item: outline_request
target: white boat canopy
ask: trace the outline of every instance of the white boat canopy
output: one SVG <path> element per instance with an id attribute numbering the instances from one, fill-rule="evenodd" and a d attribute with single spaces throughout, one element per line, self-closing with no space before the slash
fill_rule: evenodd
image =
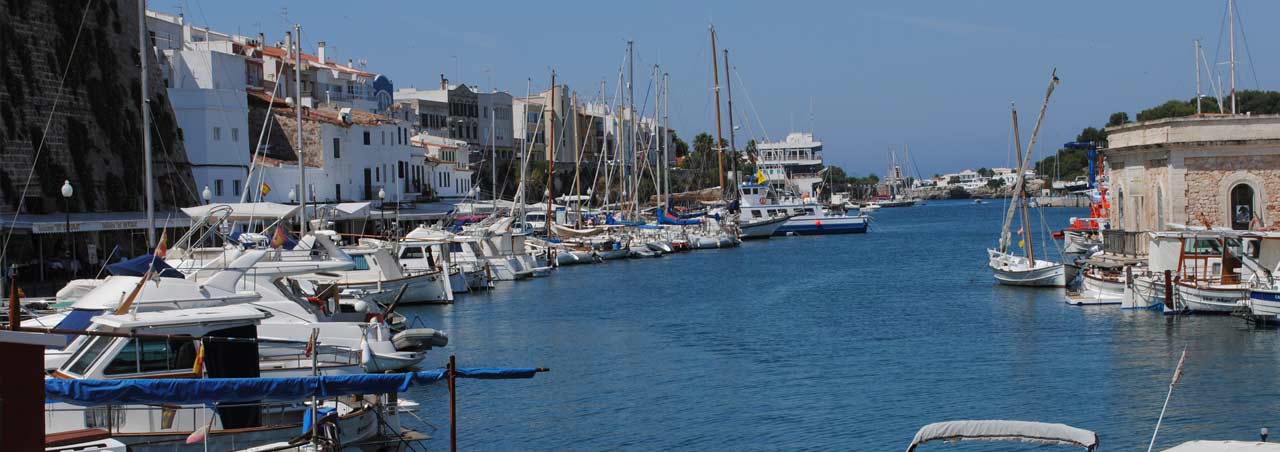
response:
<path id="1" fill-rule="evenodd" d="M 1275 452 L 1280 451 L 1280 443 L 1249 442 L 1243 441 L 1211 441 L 1200 440 L 1186 442 L 1172 448 L 1166 449 L 1163 452 Z"/>
<path id="2" fill-rule="evenodd" d="M 996 420 L 963 420 L 934 423 L 921 427 L 906 451 L 913 452 L 919 445 L 933 441 L 1016 441 L 1030 443 L 1075 446 L 1083 448 L 1088 451 L 1096 451 L 1098 444 L 1097 436 L 1094 432 L 1061 424 L 1024 421 Z"/>
<path id="3" fill-rule="evenodd" d="M 183 212 L 193 219 L 204 217 L 215 209 L 230 209 L 230 215 L 226 218 L 230 221 L 247 221 L 255 219 L 277 219 L 295 216 L 300 206 L 265 202 L 257 203 L 216 203 L 182 208 Z"/>

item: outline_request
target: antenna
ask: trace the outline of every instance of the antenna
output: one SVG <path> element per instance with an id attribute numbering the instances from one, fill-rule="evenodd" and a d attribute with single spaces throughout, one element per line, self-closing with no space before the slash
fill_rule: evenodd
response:
<path id="1" fill-rule="evenodd" d="M 809 133 L 812 135 L 814 131 L 813 122 L 814 124 L 814 119 L 813 110 L 814 100 L 813 96 L 810 96 L 809 101 Z"/>

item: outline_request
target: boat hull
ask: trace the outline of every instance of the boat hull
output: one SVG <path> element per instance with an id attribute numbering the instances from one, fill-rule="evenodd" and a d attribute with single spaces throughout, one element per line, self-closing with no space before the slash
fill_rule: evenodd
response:
<path id="1" fill-rule="evenodd" d="M 392 281 L 353 283 L 339 283 L 339 287 L 366 292 L 368 298 L 383 304 L 390 304 L 402 286 L 408 286 L 400 302 L 405 304 L 422 303 L 451 303 L 453 299 L 453 293 L 447 282 L 447 277 L 441 276 L 439 272 L 432 272 L 407 277 Z"/>
<path id="2" fill-rule="evenodd" d="M 1098 275 L 1091 271 L 1085 271 L 1082 275 L 1082 281 L 1081 285 L 1083 290 L 1080 298 L 1096 300 L 1094 304 L 1122 304 L 1125 294 L 1125 282 Z"/>
<path id="3" fill-rule="evenodd" d="M 1264 318 L 1268 320 L 1280 320 L 1280 290 L 1274 289 L 1267 289 L 1255 288 L 1250 290 L 1247 305 L 1252 315 L 1260 318 Z"/>
<path id="4" fill-rule="evenodd" d="M 1209 287 L 1199 287 L 1179 282 L 1175 287 L 1177 298 L 1176 302 L 1179 309 L 1194 313 L 1209 314 L 1229 314 L 1244 306 L 1249 298 L 1249 289 L 1243 286 Z"/>
<path id="5" fill-rule="evenodd" d="M 814 235 L 860 233 L 865 233 L 867 229 L 867 222 L 864 216 L 830 216 L 804 215 L 789 218 L 784 224 L 775 230 L 773 236 L 802 235 Z"/>
<path id="6" fill-rule="evenodd" d="M 1037 260 L 1033 266 L 1029 266 L 1025 258 L 1004 254 L 994 250 L 989 250 L 989 265 L 997 282 L 1003 285 L 1031 287 L 1065 287 L 1065 270 L 1063 265 Z"/>
<path id="7" fill-rule="evenodd" d="M 1134 276 L 1132 285 L 1126 292 L 1126 305 L 1121 307 L 1127 308 L 1142 309 L 1154 308 L 1165 305 L 1165 285 L 1162 277 L 1153 275 Z"/>
<path id="8" fill-rule="evenodd" d="M 787 218 L 783 217 L 763 219 L 751 222 L 740 222 L 739 227 L 741 232 L 739 236 L 742 240 L 755 239 L 766 239 L 774 235 L 776 231 L 786 223 Z"/>

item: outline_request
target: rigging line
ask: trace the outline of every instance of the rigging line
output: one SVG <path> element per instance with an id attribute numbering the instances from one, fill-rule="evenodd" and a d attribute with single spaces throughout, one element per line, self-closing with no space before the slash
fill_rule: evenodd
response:
<path id="1" fill-rule="evenodd" d="M 1254 79 L 1255 84 L 1255 88 L 1260 90 L 1260 84 L 1257 77 L 1255 64 L 1252 58 L 1251 51 L 1248 41 L 1243 22 L 1243 15 L 1240 14 L 1238 5 L 1237 4 L 1235 18 L 1240 27 L 1240 33 L 1244 46 L 1249 64 L 1250 71 Z"/>
<path id="2" fill-rule="evenodd" d="M 55 97 L 41 134 L 41 140 L 35 151 L 29 171 L 11 221 L 5 235 L 3 246 L 0 246 L 0 265 L 6 262 L 8 247 L 11 240 L 13 231 L 16 227 L 19 214 L 23 209 L 29 188 L 35 173 L 36 166 L 42 153 L 47 139 L 47 135 L 58 106 L 63 96 L 62 91 L 73 60 L 91 7 L 95 4 L 95 0 L 90 0 L 86 5 L 61 77 L 56 92 L 60 94 Z M 1 267 L 0 272 L 5 271 Z M 140 27 L 145 25 L 139 23 Z"/>
<path id="3" fill-rule="evenodd" d="M 772 141 L 769 137 L 767 129 L 764 125 L 758 112 L 751 98 L 749 90 L 746 86 L 740 73 L 734 68 L 733 73 L 738 77 L 738 84 L 741 88 L 740 89 L 745 93 L 749 106 L 754 114 L 767 143 Z"/>

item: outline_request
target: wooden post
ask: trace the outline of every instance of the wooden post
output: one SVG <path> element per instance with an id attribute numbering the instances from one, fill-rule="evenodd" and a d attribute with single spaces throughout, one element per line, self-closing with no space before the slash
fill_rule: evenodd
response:
<path id="1" fill-rule="evenodd" d="M 1171 270 L 1164 270 L 1164 304 L 1168 309 L 1173 310 L 1174 308 L 1172 296 L 1173 294 L 1172 276 Z"/>
<path id="2" fill-rule="evenodd" d="M 1126 265 L 1125 267 L 1126 281 L 1126 287 L 1132 287 L 1133 282 L 1132 267 L 1131 265 Z"/>
<path id="3" fill-rule="evenodd" d="M 449 407 L 450 429 L 450 450 L 456 452 L 457 448 L 456 419 L 456 394 L 455 377 L 456 363 L 454 355 L 450 355 L 448 366 L 448 383 L 449 399 L 450 403 Z"/>

